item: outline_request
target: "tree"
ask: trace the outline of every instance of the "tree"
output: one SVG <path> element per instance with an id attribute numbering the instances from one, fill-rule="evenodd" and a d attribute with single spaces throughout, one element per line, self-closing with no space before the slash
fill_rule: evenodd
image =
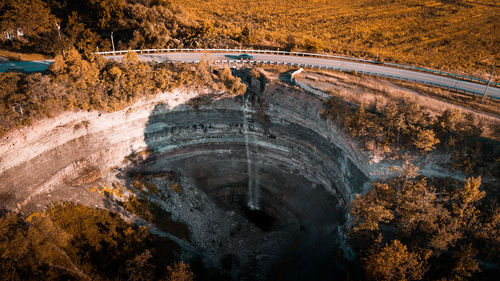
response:
<path id="1" fill-rule="evenodd" d="M 174 262 L 174 253 L 179 249 L 176 243 L 166 238 L 151 235 L 145 227 L 137 227 L 122 220 L 118 214 L 114 214 L 106 210 L 90 208 L 70 203 L 53 205 L 41 212 L 35 212 L 25 219 L 15 214 L 0 214 L 0 280 L 155 280 L 166 272 L 158 270 Z M 179 276 L 194 276 L 188 274 L 189 266 L 181 265 L 174 267 Z"/>
<path id="2" fill-rule="evenodd" d="M 387 192 L 391 192 L 387 184 L 375 183 L 372 187 L 373 191 L 368 192 L 363 199 L 358 193 L 356 196 L 350 213 L 354 216 L 353 225 L 353 229 L 355 232 L 364 230 L 365 231 L 378 231 L 381 223 L 389 223 L 394 217 L 393 212 L 384 205 L 386 204 L 380 204 L 385 196 Z"/>
<path id="3" fill-rule="evenodd" d="M 247 86 L 243 83 L 240 81 L 242 80 L 237 77 L 235 77 L 232 73 L 231 69 L 227 67 L 226 66 L 220 74 L 220 78 L 223 83 L 226 90 L 228 92 L 235 95 L 242 95 L 246 92 Z"/>
<path id="4" fill-rule="evenodd" d="M 249 44 L 251 42 L 251 38 L 252 34 L 251 35 L 251 30 L 248 26 L 244 26 L 242 30 L 241 35 L 242 40 L 241 40 L 243 44 Z"/>
<path id="5" fill-rule="evenodd" d="M 58 16 L 58 17 L 62 18 L 69 14 L 69 11 L 73 11 L 90 23 L 90 26 L 94 28 L 106 29 L 115 26 L 119 20 L 123 17 L 123 10 L 125 2 L 124 0 L 67 0 L 60 3 L 53 3 L 53 8 Z"/>
<path id="6" fill-rule="evenodd" d="M 373 140 L 380 140 L 381 138 L 382 128 L 379 123 L 378 117 L 375 114 L 368 112 L 363 105 L 352 114 L 349 114 L 344 120 L 344 125 L 353 137 L 365 138 Z"/>
<path id="7" fill-rule="evenodd" d="M 421 280 L 425 271 L 422 263 L 417 254 L 407 250 L 407 247 L 398 240 L 393 240 L 391 244 L 387 244 L 384 248 L 377 252 L 372 253 L 366 260 L 366 272 L 371 280 L 396 280 L 400 281 L 409 280 Z"/>
<path id="8" fill-rule="evenodd" d="M 90 6 L 92 11 L 98 15 L 99 21 L 99 27 L 103 28 L 110 27 L 112 23 L 123 17 L 123 10 L 124 0 L 87 0 Z"/>
<path id="9" fill-rule="evenodd" d="M 137 3 L 129 3 L 125 4 L 123 10 L 124 16 L 120 21 L 119 25 L 128 30 L 127 32 L 120 33 L 127 43 L 129 47 L 133 49 L 140 48 L 151 48 L 182 47 L 182 42 L 190 41 L 198 35 L 194 22 L 181 20 L 185 15 L 181 12 L 176 13 L 170 6 L 149 4 L 143 4 Z"/>
<path id="10" fill-rule="evenodd" d="M 327 118 L 331 120 L 335 120 L 341 123 L 343 123 L 343 118 L 344 118 L 350 114 L 350 108 L 348 104 L 344 101 L 341 99 L 334 96 L 331 96 L 324 105 L 322 112 L 322 116 L 323 118 Z"/>
<path id="11" fill-rule="evenodd" d="M 173 264 L 173 266 L 168 266 L 167 269 L 167 275 L 165 281 L 193 281 L 195 276 L 193 272 L 191 272 L 190 266 L 182 261 Z"/>
<path id="12" fill-rule="evenodd" d="M 286 39 L 286 47 L 290 52 L 294 51 L 297 47 L 297 38 L 293 35 L 288 35 Z"/>
<path id="13" fill-rule="evenodd" d="M 128 275 L 128 281 L 148 281 L 154 279 L 155 266 L 151 260 L 153 256 L 150 250 L 148 249 L 142 253 L 136 256 L 132 259 L 126 262 L 126 271 Z"/>
<path id="14" fill-rule="evenodd" d="M 437 135 L 447 149 L 452 148 L 460 144 L 469 138 L 481 135 L 482 130 L 480 122 L 470 113 L 464 114 L 458 110 L 446 110 L 438 117 L 434 124 Z"/>
<path id="15" fill-rule="evenodd" d="M 398 101 L 391 101 L 383 108 L 382 113 L 383 119 L 383 123 L 386 128 L 385 132 L 386 136 L 386 141 L 389 143 L 394 143 L 399 144 L 401 135 L 405 131 L 407 126 L 405 120 L 405 115 L 402 111 L 401 101 L 397 102 Z"/>
<path id="16" fill-rule="evenodd" d="M 418 131 L 416 135 L 413 140 L 413 145 L 418 149 L 422 151 L 430 151 L 435 149 L 435 145 L 437 145 L 440 141 L 435 135 L 434 131 L 430 129 L 418 129 Z"/>
<path id="17" fill-rule="evenodd" d="M 36 212 L 25 221 L 13 214 L 8 214 L 0 219 L 0 264 L 0 276 L 5 280 L 32 279 L 51 279 L 57 276 L 64 278 L 74 278 L 77 276 L 83 280 L 91 280 L 75 263 L 67 252 L 71 236 L 61 229 L 47 217 Z M 53 268 L 52 272 L 47 270 L 48 267 Z"/>
<path id="18" fill-rule="evenodd" d="M 99 40 L 96 34 L 89 29 L 84 26 L 86 25 L 82 23 L 83 19 L 79 16 L 77 12 L 73 11 L 71 15 L 68 17 L 68 21 L 64 30 L 64 32 L 68 37 L 69 42 L 68 42 L 70 46 L 74 46 L 77 50 L 83 54 L 85 58 L 90 59 L 94 58 L 92 52 L 95 52 L 97 48 L 97 44 Z"/>
<path id="19" fill-rule="evenodd" d="M 5 0 L 0 2 L 0 33 L 3 34 L 6 32 L 22 41 L 25 37 L 28 41 L 41 39 L 42 34 L 52 31 L 56 29 L 55 23 L 56 19 L 47 5 L 41 0 Z M 18 33 L 18 29 L 23 34 L 21 37 L 17 37 Z M 4 41 L 7 38 L 3 38 Z"/>
<path id="20" fill-rule="evenodd" d="M 26 220 L 31 224 L 26 239 L 31 242 L 33 253 L 39 261 L 51 266 L 68 272 L 75 275 L 84 280 L 91 280 L 74 262 L 66 250 L 69 246 L 72 236 L 64 231 L 49 218 L 43 214 L 35 213 Z"/>
<path id="21" fill-rule="evenodd" d="M 473 248 L 471 244 L 461 245 L 458 250 L 454 253 L 453 257 L 454 261 L 454 265 L 452 269 L 452 275 L 453 280 L 467 280 L 472 276 L 474 272 L 479 272 L 481 271 L 479 267 L 478 261 L 474 257 L 477 255 L 478 251 Z"/>
<path id="22" fill-rule="evenodd" d="M 472 231 L 476 230 L 478 226 L 478 217 L 480 213 L 476 206 L 481 199 L 485 197 L 485 192 L 479 189 L 481 185 L 481 176 L 476 178 L 468 178 L 463 188 L 459 188 L 453 196 L 454 202 L 452 206 L 452 210 L 455 218 L 460 226 Z"/>
<path id="23" fill-rule="evenodd" d="M 139 59 L 137 53 L 129 50 L 123 57 L 122 60 L 122 64 L 126 66 L 127 67 L 133 67 L 139 63 Z"/>
<path id="24" fill-rule="evenodd" d="M 397 177 L 384 182 L 374 182 L 370 190 L 362 196 L 357 195 L 352 205 L 348 236 L 350 244 L 357 254 L 365 269 L 368 279 L 383 280 L 427 279 L 434 280 L 447 279 L 458 280 L 475 276 L 479 269 L 478 255 L 496 264 L 493 260 L 498 260 L 498 253 L 496 249 L 500 243 L 497 230 L 500 220 L 500 210 L 495 204 L 488 208 L 494 208 L 490 213 L 483 213 L 479 210 L 487 209 L 481 205 L 486 196 L 485 192 L 480 189 L 482 178 L 469 178 L 462 186 L 450 180 L 440 180 L 436 186 L 427 179 L 418 175 L 415 167 L 409 166 Z"/>
<path id="25" fill-rule="evenodd" d="M 304 40 L 304 47 L 307 51 L 312 52 L 317 52 L 321 50 L 323 48 L 320 41 L 318 39 L 309 37 Z"/>

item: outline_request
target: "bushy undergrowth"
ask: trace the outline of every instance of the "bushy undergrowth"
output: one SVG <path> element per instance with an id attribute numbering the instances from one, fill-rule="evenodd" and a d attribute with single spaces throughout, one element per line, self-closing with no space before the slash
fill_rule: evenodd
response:
<path id="1" fill-rule="evenodd" d="M 2 118 L 0 122 L 0 137 L 13 128 L 31 124 L 35 120 L 48 117 L 52 117 L 64 111 L 77 110 L 96 110 L 106 112 L 121 110 L 141 98 L 150 96 L 160 92 L 167 92 L 175 88 L 182 87 L 192 88 L 203 87 L 211 88 L 216 91 L 223 91 L 233 94 L 243 94 L 247 88 L 238 78 L 233 76 L 229 69 L 213 69 L 208 63 L 202 63 L 196 66 L 180 64 L 173 65 L 165 63 L 152 65 L 138 61 L 136 53 L 130 53 L 126 55 L 121 63 L 97 57 L 91 60 L 82 59 L 76 50 L 72 50 L 65 57 L 57 56 L 55 62 L 51 65 L 46 73 L 23 74 L 17 73 L 0 73 L 0 82 L 0 112 Z"/>

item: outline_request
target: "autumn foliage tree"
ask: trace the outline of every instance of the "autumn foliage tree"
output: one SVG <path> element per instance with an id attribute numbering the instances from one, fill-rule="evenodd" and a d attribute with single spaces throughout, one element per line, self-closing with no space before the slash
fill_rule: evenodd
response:
<path id="1" fill-rule="evenodd" d="M 108 211 L 69 203 L 50 206 L 46 211 L 36 212 L 25 218 L 15 214 L 5 214 L 0 217 L 0 280 L 163 280 L 161 279 L 190 281 L 194 279 L 194 275 L 190 270 L 189 264 L 182 262 L 175 262 L 174 254 L 178 249 L 177 244 L 166 238 L 152 235 L 145 227 L 139 227 L 123 221 L 119 216 Z"/>
<path id="2" fill-rule="evenodd" d="M 4 0 L 0 2 L 0 44 L 10 45 L 18 50 L 22 45 L 32 47 L 39 43 L 49 33 L 56 31 L 56 25 L 55 27 L 56 17 L 52 14 L 48 5 L 43 0 Z M 6 37 L 7 33 L 10 37 Z"/>
<path id="3" fill-rule="evenodd" d="M 389 157 L 400 157 L 405 152 L 415 152 L 426 153 L 437 150 L 451 154 L 451 161 L 450 169 L 458 169 L 470 175 L 494 176 L 500 168 L 500 149 L 496 142 L 481 137 L 482 131 L 482 124 L 472 113 L 464 113 L 458 110 L 446 110 L 440 115 L 432 116 L 422 107 L 411 101 L 401 100 L 391 100 L 386 104 L 377 106 L 377 108 L 368 108 L 363 105 L 357 105 L 348 103 L 337 97 L 332 97 L 324 103 L 322 117 L 333 120 L 351 136 L 358 140 L 362 148 Z"/>
<path id="4" fill-rule="evenodd" d="M 466 113 L 456 110 L 446 110 L 442 115 L 437 117 L 434 127 L 437 136 L 441 141 L 440 148 L 453 154 L 452 163 L 452 168 L 462 170 L 468 174 L 480 174 L 486 176 L 495 175 L 500 167 L 500 150 L 496 142 L 480 138 L 483 130 L 481 122 L 470 113 Z"/>
<path id="5" fill-rule="evenodd" d="M 187 264 L 182 261 L 173 264 L 172 267 L 170 264 L 167 268 L 167 275 L 165 281 L 193 281 L 194 279 L 194 275 L 190 268 L 189 264 Z"/>
<path id="6" fill-rule="evenodd" d="M 431 151 L 435 149 L 437 147 L 435 147 L 440 141 L 435 135 L 434 131 L 430 129 L 419 129 L 412 141 L 413 145 L 418 149 L 422 151 Z"/>
<path id="7" fill-rule="evenodd" d="M 464 113 L 458 110 L 445 110 L 442 115 L 437 117 L 436 121 L 434 126 L 438 137 L 442 140 L 443 145 L 445 149 L 451 149 L 462 144 L 469 139 L 480 136 L 482 132 L 482 124 L 475 118 L 473 114 L 469 113 L 464 114 Z"/>
<path id="8" fill-rule="evenodd" d="M 421 280 L 424 270 L 419 258 L 418 254 L 408 251 L 406 246 L 402 244 L 399 240 L 393 240 L 389 245 L 389 243 L 384 246 L 381 251 L 375 252 L 366 258 L 366 264 L 365 268 L 370 280 L 392 280 L 396 281 L 398 280 L 402 281 L 409 280 Z"/>
<path id="9" fill-rule="evenodd" d="M 412 102 L 401 100 L 391 101 L 377 112 L 373 110 L 368 110 L 364 105 L 360 105 L 359 108 L 347 104 L 338 98 L 333 97 L 325 103 L 325 107 L 323 111 L 322 117 L 339 120 L 341 125 L 353 136 L 361 140 L 365 147 L 371 150 L 375 150 L 388 151 L 397 150 L 401 148 L 426 152 L 434 150 L 440 141 L 435 132 L 432 126 L 433 124 L 431 116 L 420 106 Z"/>
<path id="10" fill-rule="evenodd" d="M 68 0 L 64 1 L 54 0 L 6 0 L 0 2 L 0 35 L 0 46 L 23 51 L 29 48 L 33 51 L 49 54 L 62 54 L 64 50 L 75 48 L 87 58 L 91 58 L 92 52 L 110 50 L 112 46 L 110 35 L 114 32 L 114 41 L 116 48 L 123 49 L 158 48 L 200 47 L 230 43 L 234 40 L 225 35 L 215 34 L 212 22 L 200 22 L 192 20 L 183 10 L 171 5 L 170 1 L 162 0 Z M 24 36 L 17 36 L 17 30 L 23 32 Z M 10 34 L 8 38 L 3 34 Z"/>
<path id="11" fill-rule="evenodd" d="M 220 79 L 222 82 L 224 86 L 226 91 L 228 91 L 228 92 L 236 95 L 240 95 L 244 94 L 247 88 L 245 84 L 241 82 L 241 79 L 233 75 L 230 68 L 226 67 L 220 73 Z"/>
<path id="12" fill-rule="evenodd" d="M 349 237 L 351 245 L 358 256 L 358 262 L 363 266 L 366 280 L 416 280 L 425 279 L 434 280 L 446 278 L 448 280 L 460 280 L 473 276 L 479 277 L 484 275 L 478 275 L 484 268 L 479 267 L 479 260 L 493 262 L 498 268 L 498 251 L 493 257 L 484 246 L 498 247 L 498 241 L 493 234 L 484 235 L 496 220 L 499 209 L 495 202 L 484 201 L 485 192 L 481 190 L 481 178 L 470 178 L 461 186 L 455 183 L 434 185 L 426 178 L 419 176 L 415 167 L 409 166 L 401 175 L 386 182 L 375 182 L 365 195 L 356 197 L 352 204 Z M 491 213 L 480 213 L 486 204 L 495 211 Z"/>

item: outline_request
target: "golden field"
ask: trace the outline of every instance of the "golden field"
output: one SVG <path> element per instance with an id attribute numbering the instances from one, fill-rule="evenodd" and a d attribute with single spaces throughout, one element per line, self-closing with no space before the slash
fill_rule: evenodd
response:
<path id="1" fill-rule="evenodd" d="M 185 11 L 195 19 L 209 23 L 213 28 L 212 32 L 220 32 L 235 37 L 250 33 L 248 37 L 249 45 L 286 48 L 295 43 L 299 49 L 306 49 L 324 51 L 359 57 L 379 58 L 386 61 L 418 65 L 460 72 L 466 74 L 487 77 L 495 60 L 500 59 L 500 3 L 495 0 L 466 1 L 462 0 L 353 0 L 349 1 L 339 0 L 280 1 L 272 0 L 172 0 L 172 3 Z"/>

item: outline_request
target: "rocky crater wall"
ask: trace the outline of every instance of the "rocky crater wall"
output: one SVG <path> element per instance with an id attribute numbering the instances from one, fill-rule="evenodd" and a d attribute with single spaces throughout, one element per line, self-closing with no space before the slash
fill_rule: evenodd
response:
<path id="1" fill-rule="evenodd" d="M 257 185 L 265 189 L 287 188 L 293 186 L 298 189 L 324 188 L 334 196 L 340 209 L 345 207 L 355 192 L 360 192 L 367 178 L 362 159 L 333 126 L 319 117 L 322 101 L 318 98 L 293 88 L 284 89 L 282 85 L 268 85 L 265 91 L 251 93 L 244 97 L 218 98 L 207 104 L 194 107 L 187 103 L 196 93 L 176 92 L 162 95 L 153 100 L 141 102 L 126 110 L 109 114 L 91 113 L 68 113 L 53 119 L 45 120 L 34 126 L 17 131 L 2 140 L 0 148 L 0 180 L 4 206 L 15 208 L 36 194 L 45 192 L 66 184 L 71 184 L 89 165 L 104 170 L 112 166 L 120 166 L 124 157 L 135 151 L 147 150 L 151 153 L 142 166 L 133 169 L 149 169 L 153 171 L 171 170 L 190 178 L 196 186 L 202 186 L 208 190 L 249 181 L 248 165 L 252 165 L 252 171 L 258 179 Z M 249 100 L 245 107 L 245 99 Z"/>
<path id="2" fill-rule="evenodd" d="M 144 139 L 151 153 L 143 163 L 134 169 L 155 173 L 171 171 L 182 175 L 207 192 L 224 201 L 231 200 L 244 200 L 252 191 L 238 190 L 227 191 L 229 186 L 246 186 L 254 184 L 259 196 L 258 200 L 269 214 L 280 219 L 285 218 L 302 222 L 317 223 L 323 219 L 331 220 L 332 210 L 339 209 L 335 212 L 343 215 L 343 211 L 355 192 L 360 192 L 368 178 L 358 166 L 358 161 L 333 127 L 320 118 L 321 100 L 302 91 L 289 92 L 270 87 L 265 92 L 248 94 L 244 97 L 222 98 L 196 108 L 182 105 L 171 110 L 161 104 L 157 105 L 150 116 L 145 132 Z M 323 200 L 314 196 L 325 191 L 332 196 Z M 258 117 L 264 111 L 267 118 Z M 314 216 L 306 215 L 310 212 L 315 212 Z M 251 100 L 248 104 L 245 99 Z M 316 207 L 311 209 L 310 204 Z"/>
<path id="3" fill-rule="evenodd" d="M 330 275 L 332 257 L 339 242 L 338 229 L 345 222 L 346 210 L 354 195 L 363 191 L 369 181 L 367 159 L 353 147 L 331 123 L 320 117 L 323 101 L 320 97 L 278 82 L 251 86 L 244 96 L 229 96 L 219 93 L 198 93 L 178 91 L 159 95 L 154 99 L 140 102 L 122 111 L 107 114 L 95 112 L 68 113 L 12 133 L 0 143 L 0 201 L 2 208 L 25 212 L 41 208 L 54 201 L 70 201 L 117 211 L 117 206 L 96 194 L 90 195 L 89 188 L 100 181 L 119 181 L 131 188 L 134 175 L 148 175 L 168 196 L 162 200 L 154 196 L 150 198 L 171 214 L 173 219 L 186 224 L 192 233 L 190 241 L 176 239 L 188 256 L 200 255 L 206 265 L 219 267 L 221 259 L 229 254 L 235 255 L 239 261 L 239 268 L 231 273 L 235 276 L 241 273 L 252 279 L 263 279 L 273 272 L 273 268 L 280 268 L 285 272 L 286 280 L 303 279 L 313 276 L 317 281 Z M 181 194 L 175 194 L 159 175 L 173 174 L 185 191 Z"/>

